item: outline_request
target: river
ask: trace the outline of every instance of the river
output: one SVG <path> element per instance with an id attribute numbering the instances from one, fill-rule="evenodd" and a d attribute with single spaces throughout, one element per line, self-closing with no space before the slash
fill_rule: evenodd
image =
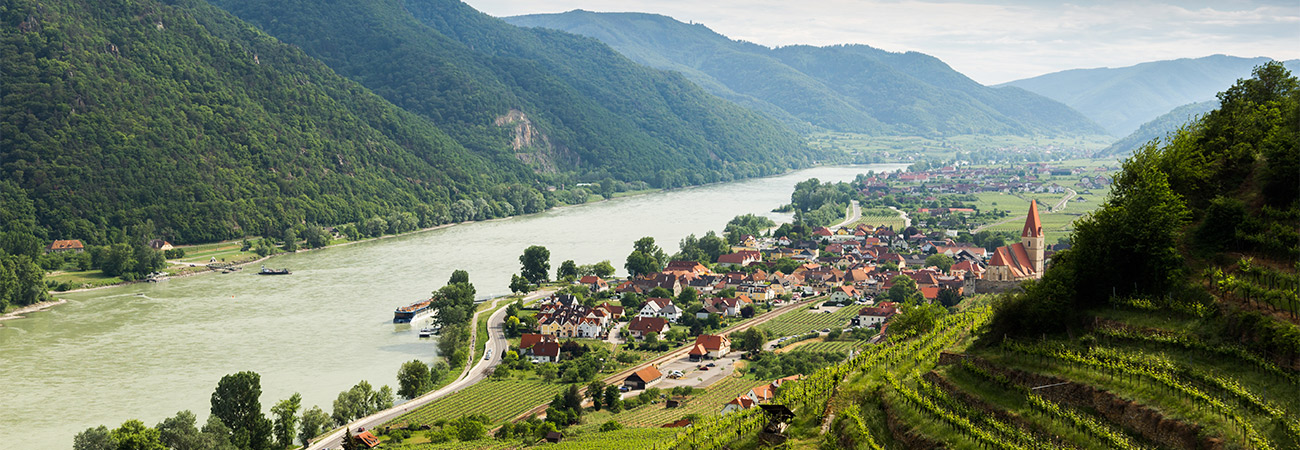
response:
<path id="1" fill-rule="evenodd" d="M 684 235 L 721 229 L 735 215 L 753 213 L 788 222 L 789 216 L 768 211 L 787 202 L 795 183 L 815 177 L 825 181 L 848 181 L 861 172 L 905 169 L 898 164 L 813 168 L 779 176 L 634 196 L 554 210 L 529 216 L 455 226 L 398 237 L 281 256 L 269 260 L 269 266 L 293 269 L 290 276 L 255 276 L 252 269 L 231 274 L 211 274 L 62 295 L 69 303 L 24 319 L 5 321 L 0 329 L 0 444 L 2 448 L 19 442 L 24 449 L 69 449 L 76 432 L 103 424 L 113 429 L 127 419 L 140 419 L 151 426 L 181 410 L 192 410 L 205 420 L 211 394 L 222 375 L 248 370 L 260 373 L 264 409 L 296 392 L 302 393 L 304 409 L 317 404 L 328 413 L 337 394 L 361 380 L 395 386 L 398 366 L 412 359 L 432 360 L 437 350 L 433 340 L 418 340 L 409 327 L 392 325 L 392 309 L 424 298 L 444 284 L 454 269 L 466 269 L 480 296 L 507 293 L 510 275 L 519 271 L 518 257 L 529 245 L 542 245 L 550 249 L 552 270 L 568 258 L 585 265 L 609 259 L 623 274 L 622 265 L 636 238 L 651 236 L 671 255 Z"/>

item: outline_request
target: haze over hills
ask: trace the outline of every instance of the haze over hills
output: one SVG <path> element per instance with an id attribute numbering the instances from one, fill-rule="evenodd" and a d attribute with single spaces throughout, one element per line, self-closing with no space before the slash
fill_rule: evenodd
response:
<path id="1" fill-rule="evenodd" d="M 1181 59 L 1149 62 L 1126 67 L 1067 70 L 1009 82 L 999 86 L 1019 87 L 1062 102 L 1089 117 L 1115 136 L 1123 136 L 1137 130 L 1139 126 L 1182 105 L 1213 100 L 1216 94 L 1237 80 L 1249 77 L 1253 68 L 1271 60 L 1265 57 L 1246 58 L 1222 55 L 1214 55 L 1195 59 Z M 1300 67 L 1300 59 L 1283 62 L 1293 72 Z"/>
<path id="2" fill-rule="evenodd" d="M 114 230 L 133 228 L 180 243 L 211 241 L 249 235 L 277 235 L 291 224 L 334 224 L 410 212 L 424 225 L 535 212 L 564 201 L 544 188 L 609 178 L 667 187 L 773 173 L 806 164 L 813 158 L 794 132 L 772 120 L 710 95 L 679 76 L 638 66 L 593 40 L 560 33 L 520 30 L 494 19 L 472 25 L 486 27 L 476 33 L 537 50 L 526 57 L 479 52 L 428 27 L 405 11 L 433 8 L 429 2 L 348 4 L 220 2 L 249 14 L 294 11 L 269 29 L 283 34 L 292 46 L 205 2 L 194 0 L 89 2 L 74 0 L 38 2 L 21 0 L 0 9 L 0 82 L 6 99 L 0 106 L 0 204 L 6 229 L 33 233 L 40 238 L 75 237 L 94 243 L 113 241 Z M 556 63 L 562 52 L 580 53 L 587 68 Z M 469 17 L 482 16 L 458 3 L 437 4 Z M 325 57 L 329 68 L 309 53 Z"/>
<path id="3" fill-rule="evenodd" d="M 1200 116 L 1218 108 L 1219 104 L 1218 100 L 1207 101 L 1189 104 L 1178 107 L 1142 125 L 1132 133 L 1098 152 L 1097 156 L 1108 155 L 1128 155 L 1144 144 L 1155 139 L 1165 140 L 1169 134 L 1177 130 Z"/>
<path id="4" fill-rule="evenodd" d="M 654 67 L 678 71 L 714 93 L 804 128 L 884 134 L 970 134 L 1069 135 L 1104 134 L 1102 129 L 1082 115 L 1055 101 L 1018 89 L 985 87 L 958 73 L 936 58 L 916 52 L 892 53 L 862 45 L 823 47 L 795 46 L 773 49 L 750 43 L 734 41 L 699 24 L 686 24 L 662 15 L 635 13 L 597 13 L 578 10 L 557 14 L 540 14 L 504 18 L 515 25 L 557 29 L 597 38 L 632 59 Z"/>

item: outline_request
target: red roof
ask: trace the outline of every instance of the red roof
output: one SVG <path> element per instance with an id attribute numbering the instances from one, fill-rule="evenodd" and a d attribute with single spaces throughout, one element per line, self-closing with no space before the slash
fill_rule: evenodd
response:
<path id="1" fill-rule="evenodd" d="M 533 355 L 540 356 L 549 357 L 553 359 L 558 359 L 560 352 L 560 343 L 551 341 L 553 342 L 539 342 L 533 346 Z"/>
<path id="2" fill-rule="evenodd" d="M 361 433 L 354 436 L 361 441 L 365 445 L 370 448 L 373 448 L 379 445 L 380 443 L 379 439 L 369 431 L 365 431 Z"/>
<path id="3" fill-rule="evenodd" d="M 527 349 L 541 342 L 556 342 L 556 337 L 548 334 L 526 333 L 521 336 L 521 340 L 519 346 L 520 349 Z"/>
<path id="4" fill-rule="evenodd" d="M 661 333 L 668 325 L 667 320 L 662 317 L 635 317 L 628 324 L 627 329 L 631 331 L 638 331 L 643 334 L 651 332 Z"/>
<path id="5" fill-rule="evenodd" d="M 63 250 L 84 249 L 84 246 L 80 240 L 55 240 L 49 247 L 50 250 Z"/>
<path id="6" fill-rule="evenodd" d="M 650 365 L 638 370 L 628 377 L 629 378 L 636 377 L 644 383 L 648 383 L 661 377 L 663 375 L 658 368 L 652 365 Z"/>
<path id="7" fill-rule="evenodd" d="M 724 345 L 730 347 L 729 339 L 723 336 L 717 335 L 702 334 L 697 337 L 696 344 L 697 347 L 701 346 L 708 351 L 719 351 Z"/>
<path id="8" fill-rule="evenodd" d="M 1042 227 L 1038 212 L 1036 199 L 1031 204 L 1022 233 L 1022 237 L 1043 237 Z"/>

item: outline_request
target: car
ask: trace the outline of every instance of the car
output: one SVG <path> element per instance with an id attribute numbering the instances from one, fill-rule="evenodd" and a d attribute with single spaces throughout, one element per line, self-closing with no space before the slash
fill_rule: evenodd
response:
<path id="1" fill-rule="evenodd" d="M 490 360 L 492 355 L 491 352 L 485 352 L 484 358 L 485 362 L 486 360 Z"/>
<path id="2" fill-rule="evenodd" d="M 625 385 L 624 386 L 620 386 L 619 389 L 620 392 L 628 392 L 632 389 L 631 388 Z"/>
<path id="3" fill-rule="evenodd" d="M 830 331 L 830 329 L 829 328 L 825 328 L 821 330 L 821 331 L 825 333 L 829 333 Z"/>
<path id="4" fill-rule="evenodd" d="M 703 368 L 702 366 L 699 370 L 705 371 L 709 370 L 709 367 L 705 366 Z"/>
<path id="5" fill-rule="evenodd" d="M 714 367 L 716 366 L 715 363 L 710 363 L 706 364 L 706 367 Z"/>

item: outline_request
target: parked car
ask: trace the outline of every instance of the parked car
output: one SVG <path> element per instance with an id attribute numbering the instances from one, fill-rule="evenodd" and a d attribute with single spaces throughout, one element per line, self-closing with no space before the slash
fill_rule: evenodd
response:
<path id="1" fill-rule="evenodd" d="M 620 392 L 628 392 L 632 389 L 631 388 L 625 385 L 624 386 L 620 386 L 619 389 Z"/>
<path id="2" fill-rule="evenodd" d="M 705 366 L 706 367 L 702 367 L 698 370 L 706 371 L 709 370 L 709 367 Z"/>
<path id="3" fill-rule="evenodd" d="M 709 363 L 705 365 L 707 366 L 705 367 L 715 367 L 715 363 Z"/>
<path id="4" fill-rule="evenodd" d="M 821 331 L 825 333 L 829 333 L 830 331 L 830 329 L 829 328 L 825 328 L 821 330 Z"/>

